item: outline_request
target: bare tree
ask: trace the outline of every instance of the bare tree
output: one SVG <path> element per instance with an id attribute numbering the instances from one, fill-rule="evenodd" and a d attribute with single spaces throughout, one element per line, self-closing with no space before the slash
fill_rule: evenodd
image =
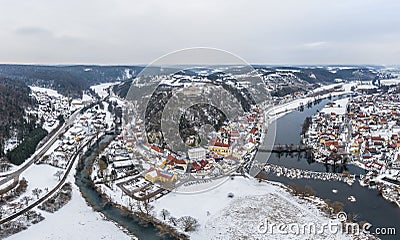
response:
<path id="1" fill-rule="evenodd" d="M 21 198 L 21 201 L 25 202 L 25 205 L 28 205 L 30 200 L 32 200 L 32 198 L 28 196 L 23 196 L 25 197 Z"/>
<path id="2" fill-rule="evenodd" d="M 57 167 L 59 163 L 59 160 L 58 159 L 54 159 L 53 161 L 53 165 Z"/>
<path id="3" fill-rule="evenodd" d="M 184 216 L 178 219 L 178 220 L 182 227 L 182 228 L 185 232 L 194 231 L 195 231 L 198 226 L 199 225 L 197 220 L 194 218 L 190 216 Z"/>
<path id="4" fill-rule="evenodd" d="M 178 220 L 174 217 L 170 216 L 172 217 L 169 217 L 169 222 L 173 224 L 174 226 L 178 226 L 177 225 Z"/>
<path id="5" fill-rule="evenodd" d="M 162 209 L 160 213 L 163 218 L 164 222 L 170 214 L 168 210 L 164 209 Z"/>
<path id="6" fill-rule="evenodd" d="M 62 176 L 63 176 L 64 172 L 60 170 L 58 171 L 53 175 L 57 177 L 58 177 L 58 181 L 60 181 Z"/>
<path id="7" fill-rule="evenodd" d="M 154 208 L 154 206 L 153 206 L 146 200 L 144 201 L 137 201 L 137 206 L 140 212 L 146 214 L 146 215 L 150 215 L 151 211 L 152 212 Z"/>
<path id="8" fill-rule="evenodd" d="M 39 198 L 40 193 L 41 195 L 42 190 L 37 188 L 36 188 L 32 190 L 32 194 L 37 197 L 38 200 Z"/>

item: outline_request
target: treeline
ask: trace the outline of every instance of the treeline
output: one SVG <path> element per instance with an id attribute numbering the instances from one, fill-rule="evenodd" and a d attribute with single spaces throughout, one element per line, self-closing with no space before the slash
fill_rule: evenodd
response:
<path id="1" fill-rule="evenodd" d="M 14 135 L 14 131 L 17 131 L 17 139 L 22 139 L 24 135 L 28 133 L 36 127 L 36 123 L 37 119 L 36 116 L 28 114 L 27 116 L 24 110 L 35 105 L 35 100 L 29 96 L 30 90 L 28 86 L 22 82 L 17 80 L 6 78 L 0 77 L 0 160 L 4 155 L 4 141 Z"/>
<path id="2" fill-rule="evenodd" d="M 30 132 L 20 144 L 14 149 L 6 154 L 6 156 L 10 162 L 16 165 L 20 165 L 21 164 L 34 153 L 39 142 L 47 135 L 47 131 L 40 127 L 38 127 Z"/>
<path id="3" fill-rule="evenodd" d="M 136 75 L 143 67 L 129 66 L 85 66 L 81 65 L 73 66 L 46 66 L 24 65 L 0 65 L 0 76 L 6 77 L 22 81 L 28 85 L 35 85 L 50 88 L 56 90 L 62 95 L 74 98 L 80 98 L 83 91 L 88 89 L 90 86 L 101 83 L 106 82 L 121 81 L 129 79 L 132 76 Z"/>

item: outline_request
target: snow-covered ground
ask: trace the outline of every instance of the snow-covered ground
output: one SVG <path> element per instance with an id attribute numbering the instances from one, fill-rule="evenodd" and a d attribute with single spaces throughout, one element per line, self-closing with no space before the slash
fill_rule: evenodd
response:
<path id="1" fill-rule="evenodd" d="M 43 221 L 30 227 L 26 230 L 6 238 L 12 240 L 37 239 L 65 240 L 70 239 L 104 239 L 115 240 L 132 239 L 111 222 L 105 220 L 97 213 L 92 210 L 86 203 L 80 194 L 77 186 L 73 185 L 72 200 L 54 214 L 40 211 L 45 218 Z"/>
<path id="2" fill-rule="evenodd" d="M 82 102 L 91 102 L 93 100 L 92 96 L 89 95 L 84 92 L 82 96 Z"/>
<path id="3" fill-rule="evenodd" d="M 42 127 L 44 129 L 49 133 L 51 132 L 58 127 L 59 123 L 59 120 L 57 120 L 51 125 L 47 122 L 44 123 Z"/>
<path id="4" fill-rule="evenodd" d="M 333 112 L 333 113 L 337 114 L 342 115 L 346 113 L 346 109 L 349 99 L 350 98 L 344 98 L 340 99 L 333 101 L 333 106 L 331 107 L 326 106 L 320 111 L 329 114 Z"/>
<path id="5" fill-rule="evenodd" d="M 79 191 L 78 187 L 74 184 L 72 184 L 72 198 L 68 203 L 55 213 L 50 213 L 36 209 L 35 210 L 41 213 L 45 218 L 42 222 L 32 225 L 28 229 L 11 236 L 6 239 L 14 240 L 37 239 L 65 240 L 70 239 L 98 239 L 117 240 L 132 239 L 113 223 L 102 218 L 100 214 L 94 211 L 87 204 Z M 33 166 L 28 169 L 26 175 L 30 179 L 30 175 L 34 174 L 36 182 L 43 187 L 57 180 L 56 178 L 50 174 L 46 174 L 43 172 L 55 171 L 56 169 L 47 165 L 41 165 L 39 166 Z M 74 183 L 75 179 L 74 180 L 75 169 L 69 175 L 66 182 Z M 77 166 L 75 162 L 73 169 Z M 40 177 L 40 175 L 45 175 L 44 177 Z M 29 181 L 27 185 L 31 184 Z M 40 167 L 35 169 L 34 167 Z"/>
<path id="6" fill-rule="evenodd" d="M 328 231 L 322 234 L 310 235 L 306 235 L 287 234 L 276 232 L 273 234 L 260 232 L 258 228 L 262 222 L 266 221 L 277 224 L 282 223 L 286 224 L 305 223 L 313 224 L 317 227 L 323 228 L 323 223 L 327 223 L 331 220 L 322 214 L 315 206 L 305 201 L 291 195 L 281 188 L 268 183 L 260 183 L 256 180 L 251 178 L 235 177 L 234 180 L 230 179 L 213 189 L 199 193 L 193 194 L 185 194 L 173 192 L 155 201 L 155 213 L 159 219 L 163 219 L 159 214 L 162 209 L 168 210 L 173 217 L 178 218 L 184 216 L 190 216 L 196 218 L 200 225 L 196 231 L 188 233 L 192 239 L 286 239 L 350 239 L 350 237 L 341 233 L 337 234 L 333 234 Z M 229 192 L 233 194 L 232 198 L 228 197 Z M 179 188 L 177 192 L 182 192 Z"/>
<path id="7" fill-rule="evenodd" d="M 31 195 L 32 195 L 32 191 L 34 188 L 38 188 L 43 190 L 46 188 L 50 189 L 54 187 L 58 182 L 58 178 L 53 175 L 57 172 L 57 168 L 55 168 L 49 165 L 45 164 L 42 164 L 38 165 L 34 164 L 31 166 L 25 171 L 21 174 L 20 178 L 25 178 L 28 182 L 28 187 L 26 193 L 26 194 Z"/>
<path id="8" fill-rule="evenodd" d="M 64 97 L 60 94 L 55 90 L 50 89 L 46 88 L 37 87 L 33 86 L 28 86 L 30 87 L 32 91 L 45 93 L 49 96 L 51 96 L 59 98 Z"/>
<path id="9" fill-rule="evenodd" d="M 384 79 L 380 80 L 381 85 L 388 85 L 399 84 L 400 82 L 400 78 L 397 78 L 393 79 Z"/>
<path id="10" fill-rule="evenodd" d="M 332 84 L 326 85 L 316 88 L 313 90 L 312 91 L 313 93 L 317 93 L 323 91 L 333 89 L 335 87 L 342 85 L 342 83 L 338 83 L 336 84 Z"/>
<path id="11" fill-rule="evenodd" d="M 109 95 L 108 88 L 109 88 L 115 85 L 121 83 L 119 82 L 114 82 L 110 83 L 105 83 L 89 87 L 94 91 L 102 98 L 107 97 Z"/>
<path id="12" fill-rule="evenodd" d="M 118 97 L 113 97 L 115 96 L 111 97 L 110 96 L 110 101 L 115 102 L 117 102 L 118 105 L 123 106 L 125 105 L 125 102 Z"/>

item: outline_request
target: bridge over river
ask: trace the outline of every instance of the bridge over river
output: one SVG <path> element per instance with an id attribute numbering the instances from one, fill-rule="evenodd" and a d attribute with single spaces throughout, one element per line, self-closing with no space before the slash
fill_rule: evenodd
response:
<path id="1" fill-rule="evenodd" d="M 310 146 L 304 145 L 298 145 L 287 144 L 283 145 L 274 145 L 273 147 L 268 149 L 269 148 L 262 147 L 258 148 L 258 151 L 263 152 L 271 152 L 282 153 L 289 152 L 287 153 L 294 152 L 302 152 L 311 151 L 312 148 Z"/>

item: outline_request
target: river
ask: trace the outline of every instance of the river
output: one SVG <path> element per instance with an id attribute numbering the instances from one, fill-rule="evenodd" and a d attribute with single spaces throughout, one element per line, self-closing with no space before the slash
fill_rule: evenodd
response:
<path id="1" fill-rule="evenodd" d="M 352 186 L 342 182 L 305 179 L 290 179 L 286 177 L 267 174 L 269 180 L 280 182 L 286 185 L 291 183 L 295 183 L 303 187 L 307 185 L 311 186 L 315 191 L 317 196 L 323 199 L 329 199 L 332 201 L 341 201 L 344 205 L 344 211 L 349 214 L 355 214 L 358 216 L 357 221 L 367 221 L 375 227 L 396 227 L 396 232 L 400 231 L 400 209 L 396 205 L 386 201 L 383 197 L 378 195 L 378 191 L 360 186 L 357 180 Z M 317 112 L 317 110 L 321 109 L 330 101 L 326 99 L 310 108 L 305 108 L 303 112 L 297 111 L 291 112 L 276 120 L 276 124 L 271 124 L 276 126 L 276 136 L 275 140 L 276 144 L 299 144 L 301 140 L 301 134 L 302 125 L 306 117 L 311 116 Z M 304 154 L 280 155 L 272 153 L 267 162 L 291 168 L 305 169 L 314 171 L 335 172 L 341 172 L 346 169 L 352 174 L 365 173 L 364 170 L 353 165 L 348 165 L 344 167 L 334 169 L 324 164 L 313 162 L 305 158 Z M 266 153 L 259 152 L 256 156 L 256 161 L 265 161 L 267 157 Z M 394 236 L 378 236 L 383 239 L 399 239 Z M 347 198 L 352 195 L 358 200 L 355 202 L 350 202 Z M 336 194 L 332 192 L 332 188 L 339 190 Z"/>

